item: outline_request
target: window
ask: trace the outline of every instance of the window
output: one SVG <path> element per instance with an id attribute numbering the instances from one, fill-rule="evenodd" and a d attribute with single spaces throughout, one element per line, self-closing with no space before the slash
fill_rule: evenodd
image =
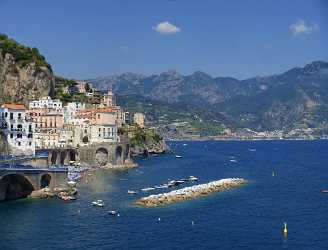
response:
<path id="1" fill-rule="evenodd" d="M 100 119 L 100 114 L 98 114 L 98 119 Z"/>
<path id="2" fill-rule="evenodd" d="M 11 133 L 10 136 L 10 138 L 13 138 L 13 133 Z"/>
<path id="3" fill-rule="evenodd" d="M 11 130 L 15 129 L 14 128 L 13 124 L 11 124 Z"/>
<path id="4" fill-rule="evenodd" d="M 18 142 L 18 146 L 21 146 L 21 142 Z"/>
<path id="5" fill-rule="evenodd" d="M 33 131 L 32 130 L 32 125 L 30 123 L 29 128 L 29 132 Z"/>
<path id="6" fill-rule="evenodd" d="M 21 113 L 18 113 L 18 119 L 22 119 L 22 117 Z"/>
<path id="7" fill-rule="evenodd" d="M 5 111 L 5 117 L 9 116 L 8 115 L 7 111 L 6 113 Z"/>
<path id="8" fill-rule="evenodd" d="M 18 133 L 17 136 L 17 138 L 22 138 L 22 134 Z"/>
<path id="9" fill-rule="evenodd" d="M 13 113 L 10 113 L 10 118 L 12 121 L 13 117 Z"/>
<path id="10" fill-rule="evenodd" d="M 32 142 L 29 142 L 29 146 L 33 145 L 32 144 Z"/>

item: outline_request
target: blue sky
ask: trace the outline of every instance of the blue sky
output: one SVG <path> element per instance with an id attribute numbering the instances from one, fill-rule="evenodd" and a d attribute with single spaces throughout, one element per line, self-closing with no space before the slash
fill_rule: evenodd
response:
<path id="1" fill-rule="evenodd" d="M 328 3 L 323 0 L 238 0 L 87 0 L 58 0 L 54 1 L 36 0 L 31 1 L 21 0 L 0 0 L 0 31 L 22 43 L 37 47 L 52 65 L 56 74 L 72 78 L 86 78 L 128 72 L 154 74 L 173 69 L 185 74 L 200 70 L 215 76 L 232 76 L 241 79 L 258 75 L 265 75 L 282 72 L 294 66 L 301 66 L 315 60 L 328 60 Z"/>

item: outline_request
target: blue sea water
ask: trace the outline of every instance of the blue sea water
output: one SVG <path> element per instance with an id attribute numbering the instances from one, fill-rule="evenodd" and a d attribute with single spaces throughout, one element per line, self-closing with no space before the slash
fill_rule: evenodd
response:
<path id="1" fill-rule="evenodd" d="M 78 201 L 68 203 L 58 200 L 35 200 L 25 199 L 0 204 L 0 250 L 23 249 L 43 250 L 51 249 L 213 249 L 328 249 L 328 194 L 320 191 L 328 188 L 328 141 L 237 141 L 215 142 L 187 142 L 185 147 L 182 142 L 170 142 L 171 146 L 177 154 L 182 155 L 183 159 L 177 159 L 172 155 L 163 155 L 144 160 L 139 160 L 139 167 L 128 171 L 100 171 L 86 184 L 80 184 Z M 230 177 L 241 177 L 249 180 L 248 184 L 232 190 L 197 199 L 158 208 L 144 208 L 136 206 L 132 202 L 141 195 L 134 196 L 127 194 L 127 190 L 137 190 L 141 188 L 157 185 L 170 179 L 184 178 L 191 175 L 199 177 L 199 183 Z M 90 202 L 96 199 L 103 199 L 107 204 L 106 208 L 91 207 Z M 120 217 L 110 216 L 107 210 L 119 210 Z M 286 239 L 283 234 L 283 222 L 288 224 L 288 235 Z"/>

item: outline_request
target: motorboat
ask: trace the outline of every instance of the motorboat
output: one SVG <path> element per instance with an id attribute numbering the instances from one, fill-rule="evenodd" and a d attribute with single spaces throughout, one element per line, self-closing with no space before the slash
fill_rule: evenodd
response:
<path id="1" fill-rule="evenodd" d="M 169 187 L 168 184 L 162 184 L 164 185 L 156 186 L 155 185 L 155 189 L 159 189 L 168 188 Z"/>
<path id="2" fill-rule="evenodd" d="M 68 181 L 67 184 L 72 187 L 75 187 L 76 186 L 76 182 L 74 181 Z"/>
<path id="3" fill-rule="evenodd" d="M 128 190 L 127 193 L 130 194 L 137 194 L 138 192 L 132 190 Z"/>
<path id="4" fill-rule="evenodd" d="M 185 143 L 183 143 L 183 146 L 187 146 L 187 144 Z"/>
<path id="5" fill-rule="evenodd" d="M 104 207 L 105 206 L 105 202 L 104 204 L 103 200 L 99 200 L 95 201 L 91 202 L 91 203 L 93 206 Z"/>
<path id="6" fill-rule="evenodd" d="M 190 176 L 189 179 L 191 181 L 198 181 L 198 178 L 194 176 Z"/>
<path id="7" fill-rule="evenodd" d="M 65 201 L 69 201 L 76 200 L 76 197 L 72 196 L 62 196 L 59 198 Z"/>
<path id="8" fill-rule="evenodd" d="M 184 178 L 179 180 L 182 181 L 186 182 L 190 181 L 190 179 Z"/>
<path id="9" fill-rule="evenodd" d="M 108 214 L 113 215 L 117 215 L 119 213 L 116 211 L 112 210 L 108 212 L 110 213 Z"/>
<path id="10" fill-rule="evenodd" d="M 320 192 L 324 193 L 328 193 L 328 190 L 323 190 Z"/>
<path id="11" fill-rule="evenodd" d="M 174 180 L 173 180 L 169 182 L 168 185 L 170 187 L 179 185 L 178 181 Z"/>
<path id="12" fill-rule="evenodd" d="M 237 163 L 237 160 L 233 159 L 230 159 L 230 162 Z"/>
<path id="13" fill-rule="evenodd" d="M 155 190 L 155 188 L 149 187 L 147 188 L 140 189 L 144 192 L 146 192 L 150 191 Z"/>
<path id="14" fill-rule="evenodd" d="M 182 158 L 182 156 L 180 155 L 175 155 L 176 158 Z"/>

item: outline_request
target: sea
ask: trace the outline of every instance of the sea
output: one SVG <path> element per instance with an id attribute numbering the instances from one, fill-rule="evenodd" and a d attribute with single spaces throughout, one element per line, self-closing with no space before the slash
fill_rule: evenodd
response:
<path id="1" fill-rule="evenodd" d="M 0 250 L 29 249 L 33 250 L 62 249 L 181 249 L 299 249 L 328 249 L 328 194 L 321 191 L 328 188 L 328 140 L 308 141 L 237 141 L 169 142 L 170 147 L 174 150 L 174 154 L 159 155 L 137 160 L 139 167 L 122 171 L 99 170 L 78 186 L 79 190 L 78 199 L 72 202 L 66 202 L 56 199 L 40 200 L 24 199 L 0 203 Z M 137 198 L 159 192 L 140 192 L 136 195 L 128 194 L 128 190 L 139 191 L 143 188 L 150 187 L 174 180 L 188 177 L 192 175 L 199 178 L 198 183 L 205 183 L 223 178 L 240 177 L 249 180 L 247 184 L 231 190 L 157 208 L 145 208 L 133 204 Z M 101 199 L 107 204 L 104 208 L 92 206 L 90 202 Z M 284 223 L 287 223 L 288 234 L 284 234 Z M 110 214 L 111 209 L 118 212 L 119 216 Z M 175 154 L 183 156 L 176 159 Z M 196 184 L 188 183 L 183 186 Z"/>

